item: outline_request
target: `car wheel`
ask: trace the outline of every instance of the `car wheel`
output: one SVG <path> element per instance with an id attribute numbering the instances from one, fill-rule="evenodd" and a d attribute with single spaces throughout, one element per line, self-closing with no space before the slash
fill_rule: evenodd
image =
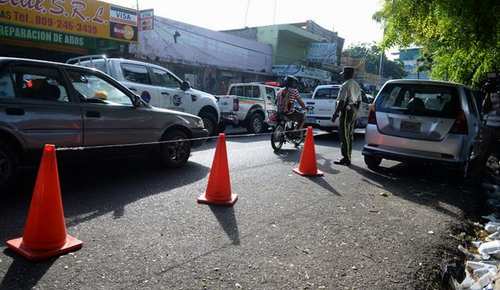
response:
<path id="1" fill-rule="evenodd" d="M 4 143 L 0 141 L 0 192 L 3 192 L 13 183 L 17 169 L 18 163 L 18 156 L 15 152 L 9 145 Z"/>
<path id="2" fill-rule="evenodd" d="M 249 133 L 262 133 L 264 129 L 264 119 L 261 114 L 257 113 L 253 113 L 250 118 L 249 121 L 249 123 L 247 129 Z"/>
<path id="3" fill-rule="evenodd" d="M 178 141 L 180 142 L 165 143 L 161 145 L 161 159 L 164 165 L 170 168 L 177 168 L 181 167 L 186 164 L 190 156 L 191 150 L 191 143 L 188 141 Z M 174 131 L 167 132 L 162 139 L 162 141 L 167 141 L 184 140 L 188 138 L 188 135 L 182 131 L 178 130 L 172 130 Z"/>
<path id="4" fill-rule="evenodd" d="M 382 158 L 373 156 L 369 156 L 365 155 L 364 158 L 365 163 L 369 169 L 373 170 L 377 170 L 379 167 L 382 161 Z"/>
<path id="5" fill-rule="evenodd" d="M 207 113 L 204 113 L 200 114 L 200 117 L 203 121 L 205 129 L 207 129 L 209 136 L 214 136 L 217 132 L 217 125 L 216 118 L 214 118 L 211 114 Z"/>

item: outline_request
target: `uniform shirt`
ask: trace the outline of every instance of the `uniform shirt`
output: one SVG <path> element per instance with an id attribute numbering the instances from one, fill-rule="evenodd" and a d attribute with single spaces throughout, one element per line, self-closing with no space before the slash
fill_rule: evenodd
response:
<path id="1" fill-rule="evenodd" d="M 294 103 L 300 98 L 300 95 L 297 89 L 286 88 L 279 93 L 278 98 L 278 111 L 284 113 L 289 113 L 292 111 Z"/>
<path id="2" fill-rule="evenodd" d="M 352 79 L 350 79 L 343 83 L 339 93 L 339 95 L 337 99 L 337 102 L 343 101 L 347 105 L 351 105 L 351 106 L 360 102 L 361 102 L 361 89 L 358 83 Z"/>
<path id="3" fill-rule="evenodd" d="M 493 93 L 489 95 L 491 102 L 492 106 L 492 110 L 486 114 L 485 119 L 486 117 L 486 125 L 490 127 L 500 128 L 500 94 L 498 93 Z"/>

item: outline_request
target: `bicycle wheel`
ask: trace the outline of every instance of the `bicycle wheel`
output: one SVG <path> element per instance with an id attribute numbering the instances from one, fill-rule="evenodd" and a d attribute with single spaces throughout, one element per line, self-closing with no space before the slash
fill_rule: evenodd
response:
<path id="1" fill-rule="evenodd" d="M 279 124 L 278 124 L 271 134 L 271 145 L 274 151 L 277 152 L 281 149 L 284 143 L 284 129 L 283 125 Z"/>

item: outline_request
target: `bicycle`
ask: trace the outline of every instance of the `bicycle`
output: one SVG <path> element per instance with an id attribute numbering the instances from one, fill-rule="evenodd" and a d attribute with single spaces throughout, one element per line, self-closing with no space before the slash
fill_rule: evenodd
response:
<path id="1" fill-rule="evenodd" d="M 304 134 L 304 130 L 298 130 L 299 123 L 295 121 L 287 119 L 283 114 L 280 114 L 276 125 L 273 130 L 271 136 L 271 146 L 275 152 L 279 152 L 284 144 L 285 143 L 289 143 L 293 144 L 296 148 L 299 147 L 304 140 L 305 136 Z M 306 111 L 303 109 L 294 109 L 300 113 L 304 113 Z"/>

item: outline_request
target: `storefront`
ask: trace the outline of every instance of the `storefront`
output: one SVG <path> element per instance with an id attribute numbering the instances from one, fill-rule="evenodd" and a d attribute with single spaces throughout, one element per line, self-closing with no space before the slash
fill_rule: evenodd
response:
<path id="1" fill-rule="evenodd" d="M 64 61 L 71 57 L 90 54 L 122 54 L 127 52 L 129 43 L 137 42 L 138 37 L 138 29 L 137 25 L 138 19 L 137 11 L 103 2 L 93 0 L 83 1 L 79 0 L 67 1 L 28 1 L 6 0 L 0 2 L 0 56 L 7 56 L 33 58 L 57 61 Z"/>

